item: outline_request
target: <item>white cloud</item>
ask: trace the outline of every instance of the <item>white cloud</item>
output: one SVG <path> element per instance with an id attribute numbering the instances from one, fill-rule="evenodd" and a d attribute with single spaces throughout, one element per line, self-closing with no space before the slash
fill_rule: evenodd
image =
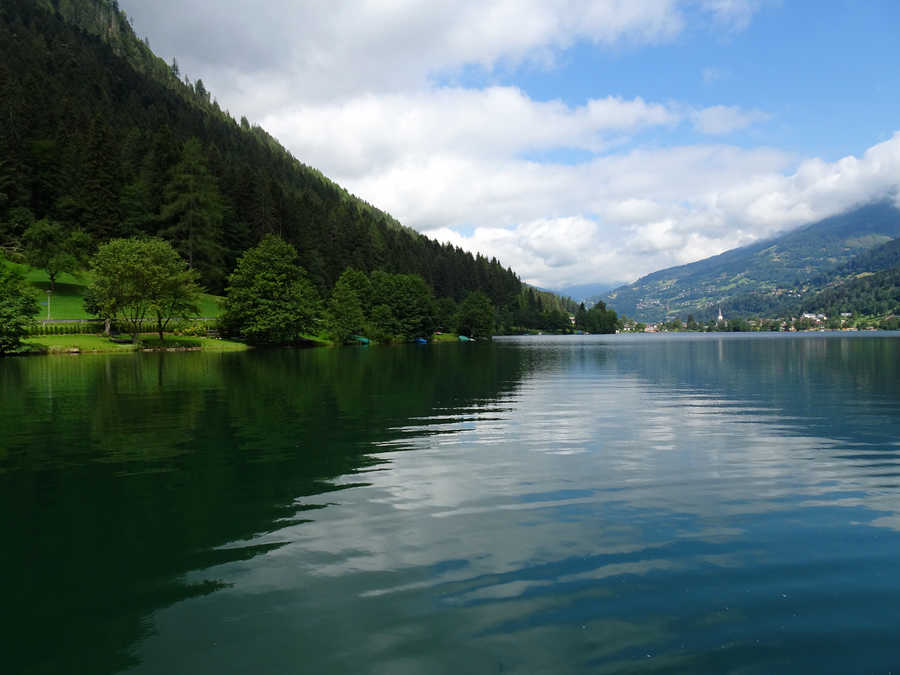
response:
<path id="1" fill-rule="evenodd" d="M 754 15 L 760 8 L 761 0 L 702 0 L 701 4 L 705 10 L 711 13 L 716 23 L 730 32 L 737 32 L 746 28 Z"/>
<path id="2" fill-rule="evenodd" d="M 387 164 L 409 164 L 411 160 L 423 161 L 439 152 L 443 156 L 494 158 L 515 156 L 521 153 L 562 148 L 575 148 L 599 152 L 616 136 L 655 126 L 671 126 L 679 122 L 682 115 L 670 106 L 646 102 L 640 98 L 626 100 L 616 97 L 589 100 L 584 106 L 570 107 L 560 101 L 537 102 L 514 87 L 494 87 L 483 90 L 448 88 L 431 89 L 413 93 L 362 96 L 340 103 L 300 105 L 274 112 L 263 119 L 263 126 L 284 142 L 307 162 L 336 171 L 343 177 L 374 173 Z"/>
<path id="3" fill-rule="evenodd" d="M 791 158 L 773 150 L 750 151 L 724 146 L 695 147 L 633 152 L 621 157 L 598 158 L 588 165 L 575 167 L 547 166 L 530 169 L 529 190 L 522 193 L 522 200 L 540 203 L 548 198 L 541 185 L 558 195 L 557 203 L 566 204 L 570 214 L 509 228 L 481 227 L 466 237 L 446 226 L 430 231 L 430 235 L 468 249 L 497 256 L 535 284 L 552 287 L 588 280 L 632 279 L 659 268 L 694 261 L 771 235 L 788 228 L 832 215 L 860 203 L 897 193 L 900 182 L 900 131 L 893 138 L 869 149 L 862 157 L 847 157 L 831 163 L 814 158 L 803 162 L 792 172 L 785 172 Z"/>
<path id="4" fill-rule="evenodd" d="M 731 106 L 716 105 L 695 111 L 692 115 L 696 129 L 704 134 L 719 135 L 731 133 L 748 127 L 754 124 L 768 120 L 770 116 L 762 111 L 754 110 L 743 110 L 737 107 Z"/>
<path id="5" fill-rule="evenodd" d="M 183 71 L 194 78 L 201 77 L 235 114 L 247 114 L 257 121 L 263 112 L 292 101 L 333 101 L 373 92 L 408 91 L 423 88 L 435 75 L 473 66 L 488 70 L 528 62 L 553 63 L 554 55 L 580 41 L 607 47 L 654 44 L 672 40 L 685 29 L 687 11 L 697 6 L 693 0 L 403 0 L 334 0 L 324 3 L 271 0 L 261 4 L 238 0 L 194 1 L 176 0 L 121 0 L 120 5 L 132 16 L 138 33 L 148 35 L 155 49 L 167 59 L 177 56 Z M 698 7 L 718 24 L 733 26 L 745 24 L 754 10 L 753 3 L 736 0 L 705 0 Z"/>

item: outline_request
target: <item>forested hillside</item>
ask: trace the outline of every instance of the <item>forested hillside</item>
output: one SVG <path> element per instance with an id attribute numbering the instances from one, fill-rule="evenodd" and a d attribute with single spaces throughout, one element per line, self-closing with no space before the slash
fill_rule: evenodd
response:
<path id="1" fill-rule="evenodd" d="M 868 316 L 880 316 L 892 314 L 900 314 L 900 265 L 872 274 L 864 274 L 825 289 L 798 303 L 801 312 L 820 313 L 833 317 L 846 313 L 860 314 Z"/>
<path id="2" fill-rule="evenodd" d="M 850 312 L 868 315 L 882 314 L 896 309 L 874 300 L 892 297 L 892 272 L 900 268 L 900 237 L 867 250 L 811 279 L 793 292 L 788 294 L 779 294 L 756 292 L 739 295 L 721 304 L 724 311 L 731 316 L 751 316 L 786 317 L 808 312 L 822 313 L 830 316 L 840 312 Z"/>
<path id="3" fill-rule="evenodd" d="M 837 275 L 849 275 L 850 269 L 842 271 L 841 265 L 848 264 L 859 256 L 900 236 L 900 211 L 890 202 L 878 202 L 805 226 L 776 238 L 733 250 L 687 265 L 661 270 L 611 292 L 603 299 L 615 310 L 645 321 L 659 321 L 669 318 L 715 318 L 720 304 L 731 313 L 770 315 L 810 294 L 822 290 Z"/>
<path id="4" fill-rule="evenodd" d="M 346 267 L 421 275 L 438 296 L 461 300 L 469 291 L 482 290 L 513 324 L 529 303 L 519 278 L 499 263 L 420 236 L 296 159 L 262 129 L 223 111 L 199 78 L 193 82 L 152 54 L 148 44 L 138 39 L 115 3 L 105 0 L 4 0 L 0 7 L 0 209 L 0 245 L 13 257 L 25 231 L 34 220 L 49 219 L 89 234 L 95 246 L 112 238 L 143 234 L 161 236 L 173 244 L 212 292 L 221 292 L 240 254 L 273 232 L 292 244 L 321 294 L 329 292 Z"/>

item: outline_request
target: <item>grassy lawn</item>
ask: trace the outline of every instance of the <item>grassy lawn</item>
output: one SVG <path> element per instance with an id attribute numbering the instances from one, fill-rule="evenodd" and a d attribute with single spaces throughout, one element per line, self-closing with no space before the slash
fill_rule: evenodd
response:
<path id="1" fill-rule="evenodd" d="M 136 351 L 137 345 L 133 344 L 117 344 L 112 342 L 106 337 L 94 335 L 50 335 L 46 336 L 38 336 L 26 338 L 23 342 L 29 347 L 29 352 L 64 353 L 77 351 L 82 353 L 99 352 L 121 352 Z"/>
<path id="2" fill-rule="evenodd" d="M 164 348 L 191 349 L 199 349 L 203 351 L 227 352 L 247 350 L 249 346 L 238 342 L 201 337 L 167 336 L 164 342 L 160 342 L 157 336 L 149 334 L 141 335 L 141 345 L 114 343 L 102 335 L 80 335 L 60 335 L 38 336 L 27 338 L 23 341 L 26 346 L 25 352 L 50 353 L 84 353 L 135 352 L 139 347 L 157 349 Z"/>
<path id="3" fill-rule="evenodd" d="M 58 320 L 67 319 L 88 319 L 93 317 L 85 312 L 83 305 L 84 294 L 92 279 L 88 271 L 79 275 L 63 274 L 57 278 L 56 289 L 50 297 L 50 319 Z M 25 265 L 0 259 L 0 263 L 19 270 L 36 290 L 40 303 L 46 303 L 48 299 L 49 281 L 45 271 L 35 270 Z M 207 318 L 218 318 L 221 313 L 220 301 L 224 298 L 208 294 L 203 294 L 199 303 L 200 317 Z M 42 304 L 37 318 L 45 321 L 48 317 L 47 304 Z"/>
<path id="4" fill-rule="evenodd" d="M 458 342 L 458 335 L 455 333 L 437 333 L 432 336 L 432 342 L 436 343 L 449 342 Z"/>
<path id="5" fill-rule="evenodd" d="M 246 350 L 250 348 L 244 343 L 227 340 L 202 337 L 176 336 L 166 336 L 164 341 L 160 342 L 158 336 L 150 336 L 146 334 L 141 336 L 142 347 L 157 349 L 175 348 L 188 349 L 199 349 L 203 351 L 229 352 Z"/>

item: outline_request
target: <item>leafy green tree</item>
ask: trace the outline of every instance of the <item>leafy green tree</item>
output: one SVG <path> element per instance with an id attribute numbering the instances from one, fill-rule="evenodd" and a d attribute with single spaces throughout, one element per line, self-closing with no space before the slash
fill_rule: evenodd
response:
<path id="1" fill-rule="evenodd" d="M 45 270 L 48 276 L 51 290 L 55 290 L 55 283 L 58 276 L 63 272 L 74 273 L 85 266 L 91 245 L 91 238 L 85 233 L 77 230 L 69 232 L 62 224 L 45 219 L 32 223 L 24 233 L 23 240 L 25 258 L 28 264 L 35 268 Z"/>
<path id="2" fill-rule="evenodd" d="M 592 333 L 603 334 L 615 333 L 618 326 L 618 317 L 615 311 L 607 308 L 603 302 L 598 302 L 588 311 L 586 322 L 587 330 Z"/>
<path id="3" fill-rule="evenodd" d="M 369 322 L 366 332 L 370 337 L 380 342 L 390 342 L 394 340 L 399 332 L 396 319 L 390 307 L 384 304 L 378 304 L 373 307 L 370 313 Z"/>
<path id="4" fill-rule="evenodd" d="M 222 324 L 228 332 L 241 336 L 251 344 L 270 345 L 296 343 L 302 334 L 316 332 L 321 303 L 315 288 L 308 279 L 305 270 L 297 264 L 297 253 L 295 248 L 276 235 L 267 235 L 256 247 L 247 251 L 238 261 L 237 267 L 229 278 Z"/>
<path id="5" fill-rule="evenodd" d="M 111 326 L 112 322 L 116 317 L 116 312 L 112 301 L 101 294 L 96 284 L 92 284 L 87 288 L 83 297 L 83 307 L 88 314 L 102 318 L 104 321 L 104 335 L 109 336 L 111 332 Z"/>
<path id="6" fill-rule="evenodd" d="M 484 338 L 493 336 L 494 322 L 494 307 L 489 298 L 483 293 L 479 291 L 474 291 L 469 293 L 460 305 L 457 316 L 457 332 L 461 335 Z"/>
<path id="7" fill-rule="evenodd" d="M 435 303 L 432 290 L 421 276 L 415 275 L 396 275 L 395 295 L 392 308 L 399 325 L 401 335 L 406 341 L 421 337 L 426 338 L 433 334 L 435 326 Z"/>
<path id="8" fill-rule="evenodd" d="M 566 332 L 570 329 L 571 325 L 567 315 L 559 309 L 552 309 L 543 313 L 543 327 L 548 330 L 560 332 Z"/>
<path id="9" fill-rule="evenodd" d="M 171 319 L 197 315 L 200 289 L 196 282 L 196 275 L 168 242 L 158 239 L 113 239 L 101 246 L 92 260 L 91 270 L 95 279 L 89 288 L 87 307 L 106 317 L 114 317 L 123 322 L 135 341 L 146 320 L 152 320 L 161 339 Z"/>
<path id="10" fill-rule="evenodd" d="M 353 282 L 358 270 L 347 269 L 338 280 L 330 297 L 326 314 L 326 324 L 328 332 L 336 342 L 343 343 L 352 335 L 363 332 L 366 319 L 360 298 Z"/>
<path id="11" fill-rule="evenodd" d="M 395 336 L 403 340 L 411 340 L 418 337 L 426 337 L 432 335 L 435 325 L 435 304 L 432 291 L 423 278 L 417 275 L 391 274 L 381 271 L 376 271 L 371 274 L 372 292 L 372 301 L 375 306 L 383 305 L 389 308 L 393 320 Z M 380 325 L 381 332 L 387 332 L 387 325 Z M 381 311 L 382 318 L 388 316 Z"/>
<path id="12" fill-rule="evenodd" d="M 30 209 L 23 207 L 15 207 L 9 209 L 5 222 L 0 223 L 0 246 L 10 249 L 17 249 L 20 245 L 22 236 L 27 229 L 34 223 L 35 219 Z"/>
<path id="13" fill-rule="evenodd" d="M 455 317 L 458 309 L 457 304 L 451 297 L 444 297 L 437 300 L 435 314 L 436 323 L 439 328 L 445 331 L 455 329 Z"/>
<path id="14" fill-rule="evenodd" d="M 166 226 L 159 234 L 172 242 L 175 247 L 187 260 L 189 267 L 198 269 L 206 282 L 214 284 L 218 277 L 224 251 L 220 243 L 225 206 L 215 178 L 208 169 L 202 144 L 195 138 L 191 138 L 184 145 L 180 161 L 175 165 L 164 191 L 164 201 L 160 217 Z"/>
<path id="15" fill-rule="evenodd" d="M 352 289 L 360 301 L 363 311 L 366 312 L 372 307 L 373 301 L 373 289 L 371 281 L 366 273 L 358 269 L 349 266 L 342 274 L 340 278 Z"/>
<path id="16" fill-rule="evenodd" d="M 27 335 L 34 322 L 34 317 L 39 310 L 38 304 L 23 276 L 17 270 L 0 264 L 0 355 L 12 352 L 20 346 L 21 338 Z"/>

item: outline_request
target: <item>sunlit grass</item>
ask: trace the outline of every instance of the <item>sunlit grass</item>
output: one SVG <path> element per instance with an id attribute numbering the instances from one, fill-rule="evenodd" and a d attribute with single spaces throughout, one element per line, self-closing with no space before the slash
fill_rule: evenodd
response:
<path id="1" fill-rule="evenodd" d="M 141 348 L 164 349 L 198 349 L 204 351 L 227 352 L 246 350 L 250 348 L 244 343 L 221 339 L 189 336 L 168 336 L 161 342 L 158 336 L 151 337 L 145 333 L 141 338 Z"/>
<path id="2" fill-rule="evenodd" d="M 66 353 L 101 353 L 132 352 L 142 348 L 157 349 L 197 349 L 203 351 L 225 352 L 242 351 L 249 348 L 245 343 L 204 337 L 166 336 L 162 343 L 156 335 L 142 334 L 138 344 L 114 342 L 102 335 L 78 334 L 80 335 L 54 335 L 30 337 L 23 340 L 25 347 L 24 352 L 57 354 Z"/>
<path id="3" fill-rule="evenodd" d="M 76 275 L 65 273 L 57 277 L 56 288 L 48 299 L 49 280 L 44 270 L 36 270 L 22 264 L 0 259 L 0 263 L 19 270 L 34 288 L 41 304 L 40 312 L 35 317 L 40 320 L 62 320 L 95 318 L 84 310 L 83 300 L 87 288 L 93 279 L 90 273 L 85 271 Z M 222 312 L 221 305 L 222 297 L 209 294 L 202 294 L 199 304 L 199 318 L 218 318 Z M 47 303 L 49 299 L 49 317 Z"/>
<path id="4" fill-rule="evenodd" d="M 453 342 L 458 342 L 458 335 L 455 333 L 449 333 L 444 332 L 440 333 L 435 333 L 432 337 L 432 342 L 438 343 Z"/>
<path id="5" fill-rule="evenodd" d="M 121 344 L 115 343 L 105 336 L 91 335 L 48 335 L 27 338 L 22 342 L 29 347 L 29 351 L 43 353 L 75 353 L 108 352 L 121 352 L 136 351 L 137 345 L 133 344 Z"/>

